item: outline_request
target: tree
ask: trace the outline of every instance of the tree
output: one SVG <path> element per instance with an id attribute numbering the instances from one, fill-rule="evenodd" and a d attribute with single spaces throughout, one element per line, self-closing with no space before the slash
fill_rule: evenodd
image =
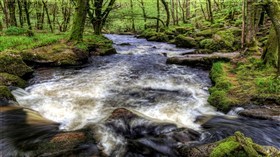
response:
<path id="1" fill-rule="evenodd" d="M 112 11 L 114 4 L 116 0 L 110 0 L 107 6 L 108 7 L 103 8 L 103 3 L 106 3 L 102 0 L 92 0 L 93 8 L 90 8 L 90 10 L 88 10 L 89 18 L 90 16 L 90 21 L 93 26 L 94 32 L 96 35 L 100 35 L 102 31 L 103 26 L 104 26 L 108 16 L 111 11 Z M 103 10 L 105 11 L 102 11 Z"/>
<path id="2" fill-rule="evenodd" d="M 10 21 L 10 26 L 17 26 L 16 14 L 15 7 L 15 0 L 8 0 L 8 4 L 7 2 L 8 6 L 10 20 L 9 23 Z"/>
<path id="3" fill-rule="evenodd" d="M 80 41 L 84 38 L 83 37 L 84 28 L 86 20 L 86 16 L 89 8 L 89 0 L 75 0 L 76 5 L 74 19 L 73 18 L 73 23 L 70 36 L 69 39 L 69 41 Z"/>
<path id="4" fill-rule="evenodd" d="M 270 18 L 272 22 L 274 30 L 271 30 L 269 38 L 269 40 L 268 44 L 266 52 L 264 56 L 264 61 L 267 63 L 273 64 L 277 66 L 278 66 L 278 75 L 280 75 L 280 2 L 277 0 L 266 0 L 263 2 L 263 6 L 266 12 Z M 275 56 L 276 57 L 271 57 L 271 56 Z M 277 60 L 278 57 L 278 62 Z M 273 61 L 274 60 L 276 61 Z"/>
<path id="5" fill-rule="evenodd" d="M 167 16 L 166 21 L 166 22 L 165 26 L 168 27 L 170 23 L 170 14 L 168 4 L 165 0 L 161 0 L 161 1 L 164 6 L 164 8 L 166 12 L 166 18 Z"/>

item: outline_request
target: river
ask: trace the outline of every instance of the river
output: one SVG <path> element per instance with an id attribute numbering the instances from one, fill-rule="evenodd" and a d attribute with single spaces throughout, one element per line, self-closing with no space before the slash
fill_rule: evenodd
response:
<path id="1" fill-rule="evenodd" d="M 109 155 L 116 149 L 117 142 L 124 146 L 126 138 L 112 138 L 119 135 L 112 134 L 112 130 L 104 129 L 104 126 L 100 126 L 110 115 L 112 111 L 118 108 L 125 108 L 150 121 L 174 124 L 177 128 L 189 128 L 201 133 L 199 141 L 208 142 L 216 141 L 225 137 L 238 130 L 242 131 L 246 136 L 250 136 L 258 143 L 266 145 L 273 145 L 280 148 L 280 124 L 276 121 L 249 119 L 250 118 L 239 117 L 235 114 L 227 115 L 219 112 L 207 103 L 207 99 L 209 95 L 208 88 L 212 85 L 208 75 L 209 72 L 202 69 L 183 66 L 166 64 L 167 56 L 171 56 L 185 54 L 194 50 L 176 48 L 174 45 L 156 42 L 151 42 L 144 39 L 139 39 L 129 35 L 105 35 L 113 41 L 118 54 L 107 56 L 102 56 L 92 57 L 89 64 L 82 67 L 66 68 L 40 68 L 35 71 L 34 78 L 28 81 L 30 85 L 24 90 L 16 90 L 12 92 L 21 106 L 34 109 L 48 119 L 61 123 L 60 129 L 65 130 L 74 130 L 82 128 L 87 125 L 100 125 L 99 130 L 101 138 L 100 143 L 104 148 L 106 153 Z M 214 117 L 206 124 L 202 125 L 195 119 L 202 117 Z"/>

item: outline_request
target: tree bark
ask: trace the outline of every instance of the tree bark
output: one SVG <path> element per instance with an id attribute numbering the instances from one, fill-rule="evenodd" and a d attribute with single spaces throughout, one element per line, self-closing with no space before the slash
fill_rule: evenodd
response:
<path id="1" fill-rule="evenodd" d="M 147 23 L 146 25 L 147 21 L 147 16 L 145 8 L 144 1 L 142 0 L 140 2 L 140 6 L 142 11 L 144 22 L 144 29 L 147 29 Z"/>
<path id="2" fill-rule="evenodd" d="M 131 18 L 132 26 L 131 24 L 132 30 L 134 33 L 136 31 L 135 26 L 134 12 L 134 9 L 133 0 L 130 0 L 130 4 L 131 14 Z"/>
<path id="3" fill-rule="evenodd" d="M 169 27 L 170 21 L 170 14 L 168 5 L 166 1 L 165 0 L 161 0 L 161 1 L 164 6 L 166 13 L 166 15 L 167 17 L 165 26 L 168 27 Z"/>
<path id="4" fill-rule="evenodd" d="M 22 9 L 22 4 L 21 0 L 17 0 L 18 7 L 19 11 L 19 18 L 20 26 L 23 27 L 23 22 Z"/>
<path id="5" fill-rule="evenodd" d="M 157 17 L 156 28 L 156 32 L 159 32 L 159 26 L 160 12 L 160 7 L 159 0 L 157 0 Z"/>
<path id="6" fill-rule="evenodd" d="M 28 0 L 23 0 L 23 5 L 26 16 L 26 18 L 29 30 L 29 36 L 33 36 L 32 30 L 32 26 L 30 20 L 30 16 L 29 11 L 28 7 L 29 9 L 28 5 L 28 1 L 27 3 Z"/>
<path id="7" fill-rule="evenodd" d="M 75 13 L 73 21 L 73 23 L 70 36 L 69 39 L 69 41 L 82 41 L 83 37 L 84 28 L 86 19 L 86 17 L 88 10 L 89 0 L 75 0 L 76 4 Z"/>
<path id="8" fill-rule="evenodd" d="M 277 57 L 278 58 L 277 65 L 276 65 L 278 68 L 278 75 L 280 75 L 280 2 L 277 0 L 266 0 L 265 2 L 264 9 L 265 9 L 273 24 L 275 32 L 276 38 L 275 40 L 271 39 L 268 39 L 272 41 L 272 42 L 276 42 L 275 47 L 277 48 L 273 48 L 273 45 L 270 49 L 269 46 L 267 51 L 268 51 L 266 55 L 274 54 L 278 54 Z M 273 38 L 273 34 L 269 37 Z M 269 41 L 268 44 L 270 44 Z M 270 62 L 269 60 L 268 62 Z"/>
<path id="9" fill-rule="evenodd" d="M 53 30 L 51 21 L 50 16 L 48 11 L 47 2 L 46 2 L 43 0 L 42 1 L 44 8 L 44 9 L 46 13 L 49 26 L 52 33 L 53 33 Z"/>
<path id="10" fill-rule="evenodd" d="M 15 0 L 8 0 L 8 6 L 10 21 L 10 26 L 17 26 L 17 23 L 15 11 Z"/>

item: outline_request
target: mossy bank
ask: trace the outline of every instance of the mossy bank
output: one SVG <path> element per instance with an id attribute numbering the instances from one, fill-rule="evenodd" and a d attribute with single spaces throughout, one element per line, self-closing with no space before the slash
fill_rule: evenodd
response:
<path id="1" fill-rule="evenodd" d="M 10 92 L 8 88 L 10 86 L 15 86 L 23 88 L 27 86 L 26 80 L 32 76 L 33 71 L 34 67 L 43 66 L 59 66 L 63 67 L 80 65 L 86 63 L 87 63 L 89 57 L 93 55 L 107 55 L 116 53 L 116 52 L 112 45 L 112 41 L 101 35 L 100 36 L 90 35 L 86 35 L 83 42 L 75 43 L 69 42 L 65 39 L 66 35 L 55 34 L 49 35 L 49 37 L 44 34 L 37 34 L 32 37 L 28 37 L 24 35 L 20 36 L 10 35 L 5 35 L 0 37 L 0 41 L 11 41 L 15 40 L 15 42 L 3 42 L 0 48 L 1 52 L 0 53 L 0 99 L 4 99 L 9 100 L 14 99 Z"/>

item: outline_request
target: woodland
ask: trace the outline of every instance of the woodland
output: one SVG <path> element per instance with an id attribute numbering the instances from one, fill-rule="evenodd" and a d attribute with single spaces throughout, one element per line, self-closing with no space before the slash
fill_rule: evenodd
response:
<path id="1" fill-rule="evenodd" d="M 241 107 L 246 110 L 240 114 L 246 117 L 265 120 L 272 120 L 276 123 L 275 127 L 279 129 L 280 105 L 280 0 L 274 0 L 0 0 L 0 92 L 1 124 L 0 135 L 12 137 L 22 134 L 6 134 L 18 127 L 6 127 L 10 121 L 3 120 L 7 112 L 24 109 L 10 105 L 18 103 L 11 91 L 15 88 L 25 88 L 29 86 L 29 82 L 37 68 L 70 68 L 82 66 L 88 64 L 90 58 L 107 56 L 118 54 L 112 41 L 103 34 L 130 35 L 153 42 L 160 42 L 172 44 L 178 48 L 193 49 L 191 53 L 171 57 L 167 56 L 166 63 L 187 66 L 202 69 L 208 72 L 213 85 L 208 89 L 209 95 L 206 102 L 215 107 L 219 112 L 226 113 L 235 108 Z M 97 156 L 111 156 L 101 151 L 98 147 L 83 148 L 79 146 L 97 142 L 90 135 L 88 128 L 84 128 L 79 131 L 58 133 L 39 142 L 26 142 L 26 138 L 19 138 L 15 140 L 15 148 L 24 152 L 33 152 L 34 156 L 89 156 L 93 154 Z M 279 147 L 271 145 L 267 146 L 255 143 L 241 131 L 215 142 L 197 145 L 193 144 L 181 146 L 173 155 L 163 153 L 159 156 L 211 156 L 215 157 L 228 156 L 280 156 Z M 42 116 L 35 116 L 33 124 L 47 124 Z M 141 145 L 134 144 L 133 149 L 141 150 Z M 156 156 L 151 154 L 145 155 L 147 150 L 143 150 L 142 156 Z M 159 151 L 160 146 L 149 150 Z M 49 129 L 37 131 L 42 134 Z M 130 43 L 122 43 L 125 47 Z M 122 113 L 118 113 L 114 116 L 118 117 Z M 32 128 L 32 122 L 27 130 Z M 56 123 L 51 125 L 56 128 Z M 279 135 L 275 135 L 279 141 Z M 6 152 L 0 149 L 0 153 Z"/>

